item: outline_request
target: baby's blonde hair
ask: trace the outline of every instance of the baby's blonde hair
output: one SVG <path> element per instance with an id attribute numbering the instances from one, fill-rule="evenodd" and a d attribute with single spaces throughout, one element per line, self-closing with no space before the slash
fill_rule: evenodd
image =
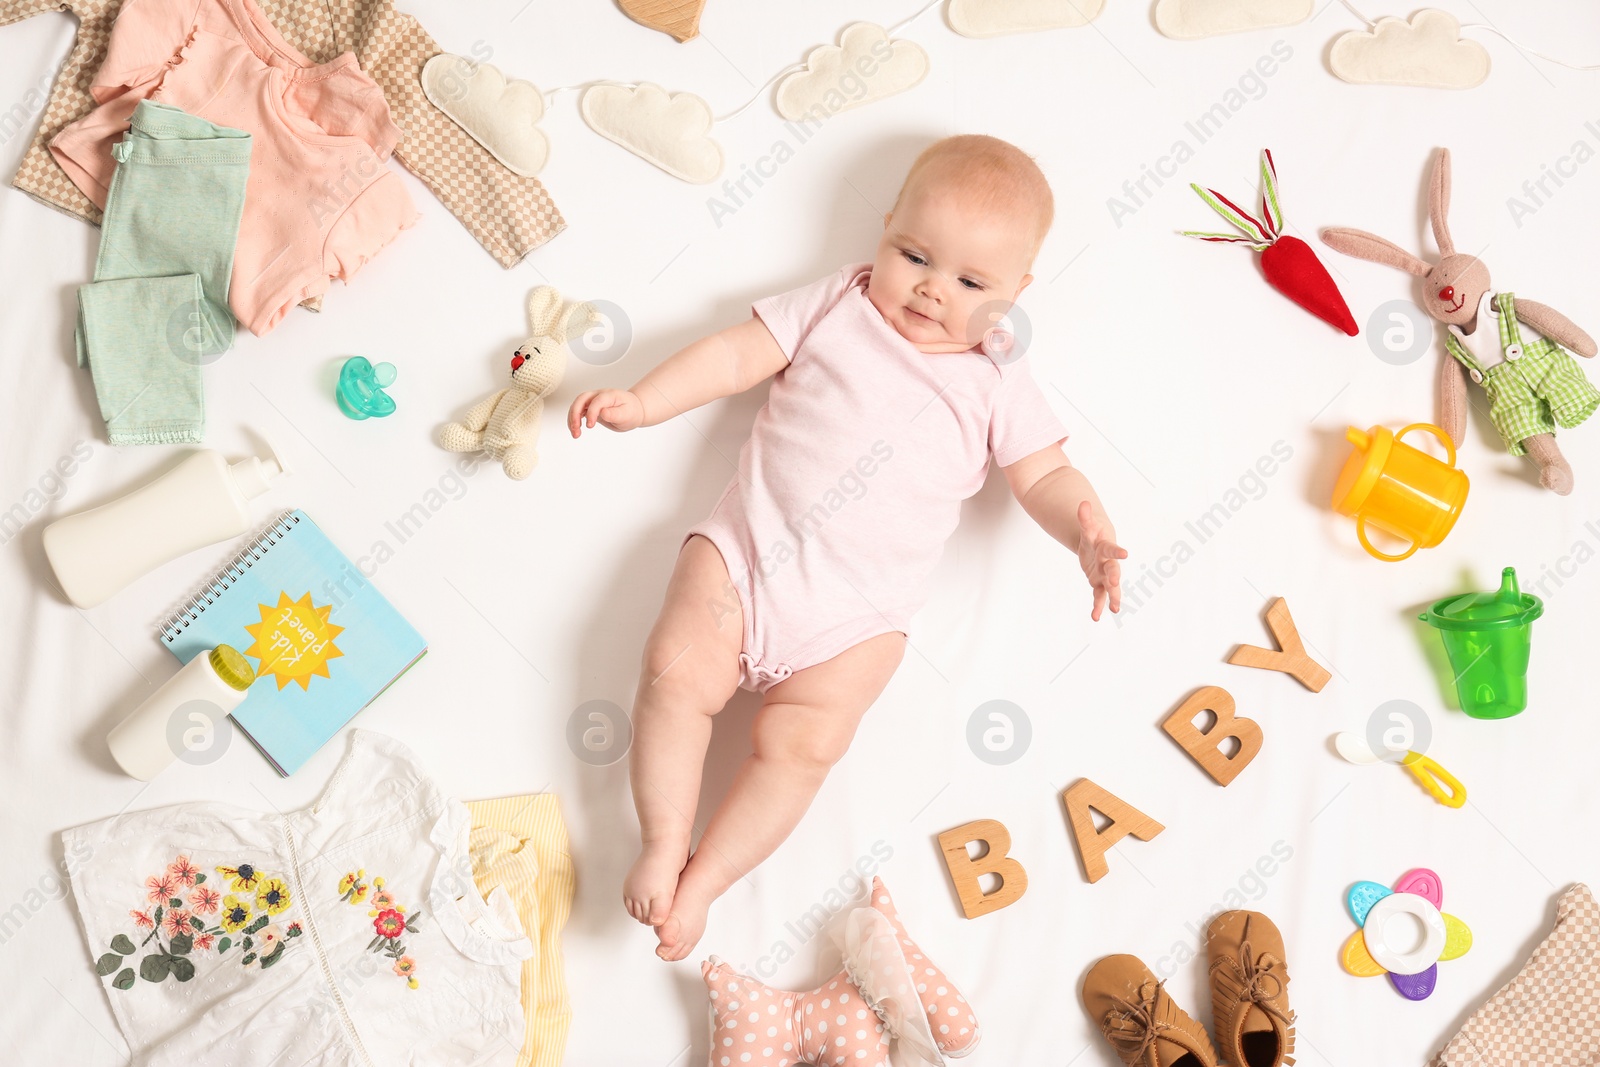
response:
<path id="1" fill-rule="evenodd" d="M 1053 222 L 1053 195 L 1044 174 L 1031 156 L 1004 140 L 983 134 L 963 134 L 944 138 L 927 147 L 912 164 L 895 202 L 896 210 L 912 190 L 922 191 L 942 185 L 956 188 L 965 200 L 981 211 L 1020 215 L 1032 224 L 1032 255 L 1036 255 Z"/>

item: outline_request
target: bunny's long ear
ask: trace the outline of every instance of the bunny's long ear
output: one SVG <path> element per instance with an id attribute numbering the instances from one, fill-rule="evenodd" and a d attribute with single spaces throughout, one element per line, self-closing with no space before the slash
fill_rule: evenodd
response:
<path id="1" fill-rule="evenodd" d="M 563 341 L 580 336 L 591 327 L 599 324 L 603 320 L 600 312 L 593 303 L 586 301 L 568 306 L 565 316 Z"/>
<path id="2" fill-rule="evenodd" d="M 1451 158 L 1448 148 L 1442 148 L 1437 156 L 1430 180 L 1429 199 L 1430 220 L 1437 245 L 1442 256 L 1454 255 L 1455 249 L 1449 230 L 1448 223 L 1451 189 Z"/>
<path id="3" fill-rule="evenodd" d="M 561 320 L 561 312 L 563 304 L 560 292 L 554 286 L 544 285 L 533 289 L 528 301 L 528 311 L 531 329 L 535 336 L 548 336 Z"/>
<path id="4" fill-rule="evenodd" d="M 1385 239 L 1364 231 L 1345 228 L 1332 228 L 1321 231 L 1322 240 L 1329 246 L 1345 254 L 1390 266 L 1417 276 L 1426 276 L 1432 268 L 1430 264 Z"/>

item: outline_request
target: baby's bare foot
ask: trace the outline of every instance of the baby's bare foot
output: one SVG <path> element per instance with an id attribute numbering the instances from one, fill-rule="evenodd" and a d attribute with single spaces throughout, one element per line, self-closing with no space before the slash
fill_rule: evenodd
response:
<path id="1" fill-rule="evenodd" d="M 624 881 L 623 894 L 626 909 L 635 920 L 646 925 L 659 927 L 669 916 L 680 875 L 688 859 L 688 845 L 665 841 L 643 843 L 640 854 Z"/>
<path id="2" fill-rule="evenodd" d="M 672 901 L 671 912 L 664 923 L 657 927 L 659 944 L 655 954 L 664 961 L 673 962 L 685 958 L 695 947 L 704 932 L 709 908 L 716 894 L 705 894 L 689 878 L 679 882 L 678 891 Z"/>

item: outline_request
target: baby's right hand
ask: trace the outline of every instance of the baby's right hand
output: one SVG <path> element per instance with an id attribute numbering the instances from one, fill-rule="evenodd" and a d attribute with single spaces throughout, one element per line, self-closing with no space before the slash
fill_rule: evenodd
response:
<path id="1" fill-rule="evenodd" d="M 615 431 L 622 432 L 639 427 L 643 422 L 644 408 L 639 398 L 631 390 L 603 389 L 581 393 L 574 401 L 569 411 L 568 424 L 571 435 L 575 438 L 579 437 L 585 424 L 592 429 L 597 423 Z"/>

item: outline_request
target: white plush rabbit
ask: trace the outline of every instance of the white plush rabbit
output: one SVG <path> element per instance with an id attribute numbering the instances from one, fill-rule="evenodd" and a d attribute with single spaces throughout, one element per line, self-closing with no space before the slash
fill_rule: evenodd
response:
<path id="1" fill-rule="evenodd" d="M 568 339 L 601 322 L 597 309 L 590 303 L 567 304 L 554 286 L 540 286 L 530 294 L 528 308 L 532 333 L 511 356 L 511 383 L 474 405 L 461 422 L 452 422 L 441 428 L 439 445 L 452 452 L 482 451 L 499 460 L 509 478 L 526 479 L 538 462 L 536 442 L 545 399 L 561 381 L 569 355 Z"/>

